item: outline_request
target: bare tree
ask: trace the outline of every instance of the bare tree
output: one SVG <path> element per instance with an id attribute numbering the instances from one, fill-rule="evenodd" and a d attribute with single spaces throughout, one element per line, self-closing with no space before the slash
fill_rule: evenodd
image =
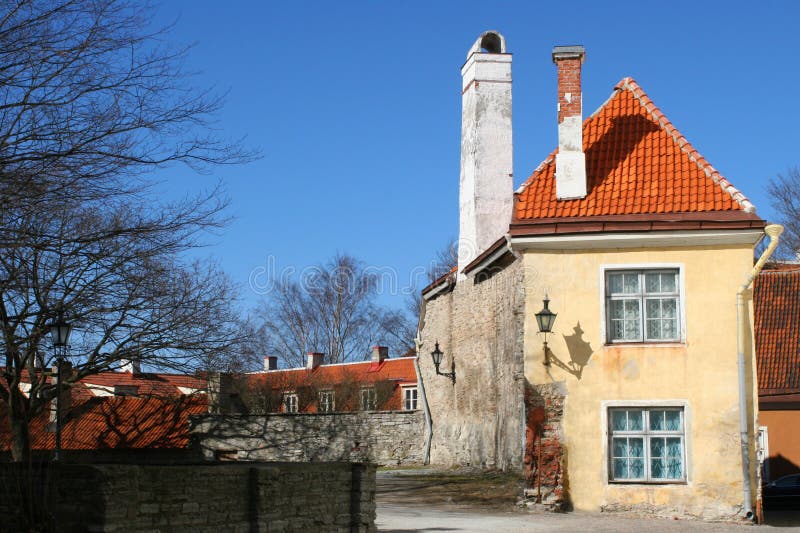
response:
<path id="1" fill-rule="evenodd" d="M 66 386 L 89 374 L 117 368 L 131 358 L 159 367 L 186 368 L 209 361 L 238 342 L 239 322 L 232 306 L 236 293 L 230 280 L 213 264 L 186 261 L 186 251 L 203 244 L 204 234 L 223 227 L 225 202 L 217 189 L 170 204 L 157 202 L 145 172 L 172 162 L 182 162 L 202 171 L 216 164 L 246 162 L 254 155 L 209 135 L 210 119 L 222 101 L 208 92 L 195 90 L 180 66 L 186 50 L 172 50 L 164 44 L 164 31 L 151 32 L 150 8 L 145 4 L 116 0 L 16 0 L 0 9 L 0 306 L 0 341 L 6 364 L 0 371 L 0 401 L 7 403 L 13 439 L 12 456 L 19 461 L 29 454 L 28 422 L 55 396 L 53 381 L 36 364 L 52 365 L 47 328 L 59 308 L 75 324 L 70 357 L 75 369 L 65 381 Z M 31 382 L 26 394 L 19 389 L 21 381 Z"/>
<path id="2" fill-rule="evenodd" d="M 379 343 L 404 352 L 413 338 L 404 338 L 392 312 L 376 304 L 378 277 L 363 266 L 362 262 L 348 255 L 337 255 L 327 263 L 319 265 L 301 280 L 284 280 L 277 284 L 267 299 L 262 303 L 260 311 L 263 320 L 261 329 L 262 353 L 275 354 L 291 366 L 304 366 L 306 353 L 310 351 L 325 352 L 327 363 L 338 363 L 365 359 L 369 355 L 371 346 Z"/>
<path id="3" fill-rule="evenodd" d="M 776 252 L 779 257 L 787 259 L 797 259 L 800 252 L 800 170 L 797 166 L 789 169 L 785 174 L 780 174 L 775 178 L 771 179 L 767 189 L 771 200 L 771 205 L 778 215 L 780 223 L 786 228 L 782 237 L 781 244 Z"/>
<path id="4" fill-rule="evenodd" d="M 450 239 L 441 249 L 437 251 L 434 257 L 430 262 L 426 271 L 426 279 L 428 283 L 432 283 L 441 277 L 449 274 L 458 264 L 458 243 L 456 239 Z M 425 287 L 422 287 L 410 294 L 406 302 L 406 309 L 411 317 L 410 322 L 413 323 L 414 333 L 411 338 L 413 339 L 416 335 L 416 328 L 418 324 L 422 306 L 422 299 L 421 290 Z"/>

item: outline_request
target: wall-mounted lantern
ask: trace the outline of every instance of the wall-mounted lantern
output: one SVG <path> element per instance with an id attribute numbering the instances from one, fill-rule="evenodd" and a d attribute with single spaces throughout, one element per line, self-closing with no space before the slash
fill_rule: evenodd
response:
<path id="1" fill-rule="evenodd" d="M 549 355 L 547 345 L 547 334 L 552 332 L 552 328 L 556 318 L 557 314 L 552 312 L 549 308 L 549 298 L 546 294 L 543 301 L 544 305 L 542 310 L 535 314 L 536 319 L 539 330 L 539 332 L 544 334 L 544 353 L 545 355 L 543 364 L 546 366 L 550 365 Z"/>
<path id="2" fill-rule="evenodd" d="M 451 378 L 453 384 L 456 384 L 455 363 L 452 359 L 451 366 L 451 372 L 440 372 L 440 365 L 442 360 L 443 352 L 440 350 L 438 340 L 435 344 L 435 349 L 431 353 L 431 354 L 436 371 L 436 374 L 439 375 Z"/>

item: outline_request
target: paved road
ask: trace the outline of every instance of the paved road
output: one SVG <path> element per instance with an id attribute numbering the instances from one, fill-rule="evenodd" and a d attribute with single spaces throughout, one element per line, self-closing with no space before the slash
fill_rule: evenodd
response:
<path id="1" fill-rule="evenodd" d="M 755 529 L 745 524 L 713 523 L 689 520 L 675 520 L 627 517 L 623 515 L 603 513 L 546 513 L 514 510 L 513 503 L 509 505 L 509 487 L 500 487 L 500 481 L 484 488 L 485 493 L 493 495 L 492 504 L 488 505 L 476 497 L 463 501 L 459 495 L 475 489 L 465 478 L 445 475 L 440 478 L 432 471 L 404 472 L 383 471 L 378 473 L 377 526 L 379 531 L 389 533 L 432 532 L 571 532 L 589 531 L 593 533 L 622 532 L 672 533 L 686 531 L 755 533 L 763 531 L 800 531 L 800 513 L 772 514 L 772 524 Z"/>

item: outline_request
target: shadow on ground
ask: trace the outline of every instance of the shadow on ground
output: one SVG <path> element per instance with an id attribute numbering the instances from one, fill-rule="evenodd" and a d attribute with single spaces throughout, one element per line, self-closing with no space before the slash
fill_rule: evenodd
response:
<path id="1" fill-rule="evenodd" d="M 800 527 L 800 509 L 794 510 L 787 510 L 783 509 L 779 510 L 774 510 L 766 509 L 764 512 L 764 524 L 775 527 Z"/>

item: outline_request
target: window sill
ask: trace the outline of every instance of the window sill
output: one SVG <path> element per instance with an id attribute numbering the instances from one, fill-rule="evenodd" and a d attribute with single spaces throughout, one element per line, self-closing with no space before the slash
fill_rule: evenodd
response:
<path id="1" fill-rule="evenodd" d="M 670 341 L 666 342 L 608 342 L 604 344 L 604 348 L 619 347 L 629 347 L 652 348 L 685 348 L 687 344 L 683 341 Z"/>
<path id="2" fill-rule="evenodd" d="M 608 484 L 620 486 L 643 486 L 641 485 L 650 486 L 685 486 L 689 484 L 686 480 L 668 481 L 659 480 L 655 481 L 639 480 L 633 480 L 629 481 L 625 480 L 608 480 Z"/>

